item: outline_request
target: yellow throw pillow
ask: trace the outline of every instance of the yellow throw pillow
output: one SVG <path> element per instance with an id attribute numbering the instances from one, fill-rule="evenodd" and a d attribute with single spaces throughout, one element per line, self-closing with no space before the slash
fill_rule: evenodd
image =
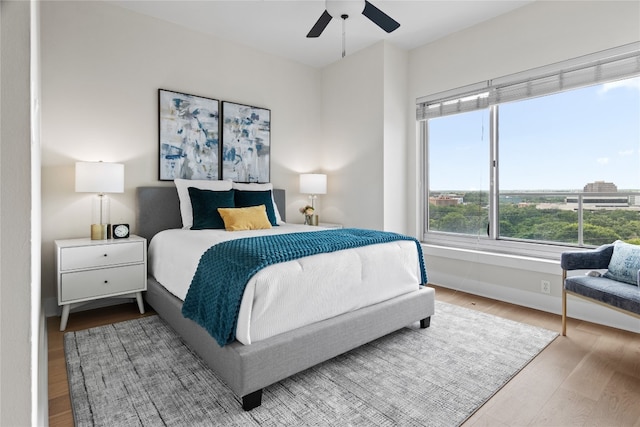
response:
<path id="1" fill-rule="evenodd" d="M 260 205 L 256 206 L 239 208 L 219 208 L 217 209 L 224 222 L 226 231 L 252 230 L 261 229 L 270 229 L 272 226 L 268 218 L 265 205 Z"/>

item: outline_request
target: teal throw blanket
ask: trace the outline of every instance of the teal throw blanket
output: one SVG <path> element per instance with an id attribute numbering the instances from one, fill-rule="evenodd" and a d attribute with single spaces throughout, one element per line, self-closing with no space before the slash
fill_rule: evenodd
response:
<path id="1" fill-rule="evenodd" d="M 202 256 L 182 307 L 182 313 L 186 318 L 190 318 L 207 330 L 216 340 L 221 347 L 234 341 L 241 301 L 247 282 L 261 269 L 270 265 L 321 253 L 325 253 L 369 245 L 401 240 L 415 241 L 421 270 L 422 285 L 427 283 L 427 278 L 421 245 L 415 238 L 394 233 L 360 229 L 333 229 L 320 231 L 284 234 L 245 238 L 218 243 L 207 250 Z"/>

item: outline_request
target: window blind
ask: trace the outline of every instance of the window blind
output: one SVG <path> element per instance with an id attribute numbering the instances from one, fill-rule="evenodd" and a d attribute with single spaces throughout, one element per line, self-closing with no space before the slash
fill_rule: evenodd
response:
<path id="1" fill-rule="evenodd" d="M 463 112 L 487 108 L 491 105 L 551 94 L 586 86 L 640 76 L 640 42 L 638 42 L 590 55 L 508 76 L 471 85 L 417 99 L 416 116 L 417 121 Z"/>

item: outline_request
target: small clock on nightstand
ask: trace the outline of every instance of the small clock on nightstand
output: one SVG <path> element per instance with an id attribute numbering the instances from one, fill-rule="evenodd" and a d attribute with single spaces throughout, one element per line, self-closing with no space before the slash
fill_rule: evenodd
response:
<path id="1" fill-rule="evenodd" d="M 115 224 L 111 225 L 111 238 L 116 239 L 128 238 L 130 235 L 130 231 L 129 224 Z"/>

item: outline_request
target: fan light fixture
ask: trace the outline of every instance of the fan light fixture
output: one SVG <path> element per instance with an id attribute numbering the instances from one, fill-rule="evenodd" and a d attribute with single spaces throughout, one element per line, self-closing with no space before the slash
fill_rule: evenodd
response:
<path id="1" fill-rule="evenodd" d="M 334 18 L 339 18 L 345 15 L 350 16 L 354 16 L 363 13 L 365 6 L 365 1 L 363 0 L 348 1 L 326 0 L 326 11 Z"/>
<path id="2" fill-rule="evenodd" d="M 355 16 L 361 13 L 389 34 L 401 25 L 372 4 L 366 0 L 325 0 L 325 10 L 318 20 L 306 36 L 308 38 L 316 38 L 320 36 L 326 27 L 333 18 L 342 18 L 342 57 L 346 56 L 346 20 L 351 16 Z"/>

